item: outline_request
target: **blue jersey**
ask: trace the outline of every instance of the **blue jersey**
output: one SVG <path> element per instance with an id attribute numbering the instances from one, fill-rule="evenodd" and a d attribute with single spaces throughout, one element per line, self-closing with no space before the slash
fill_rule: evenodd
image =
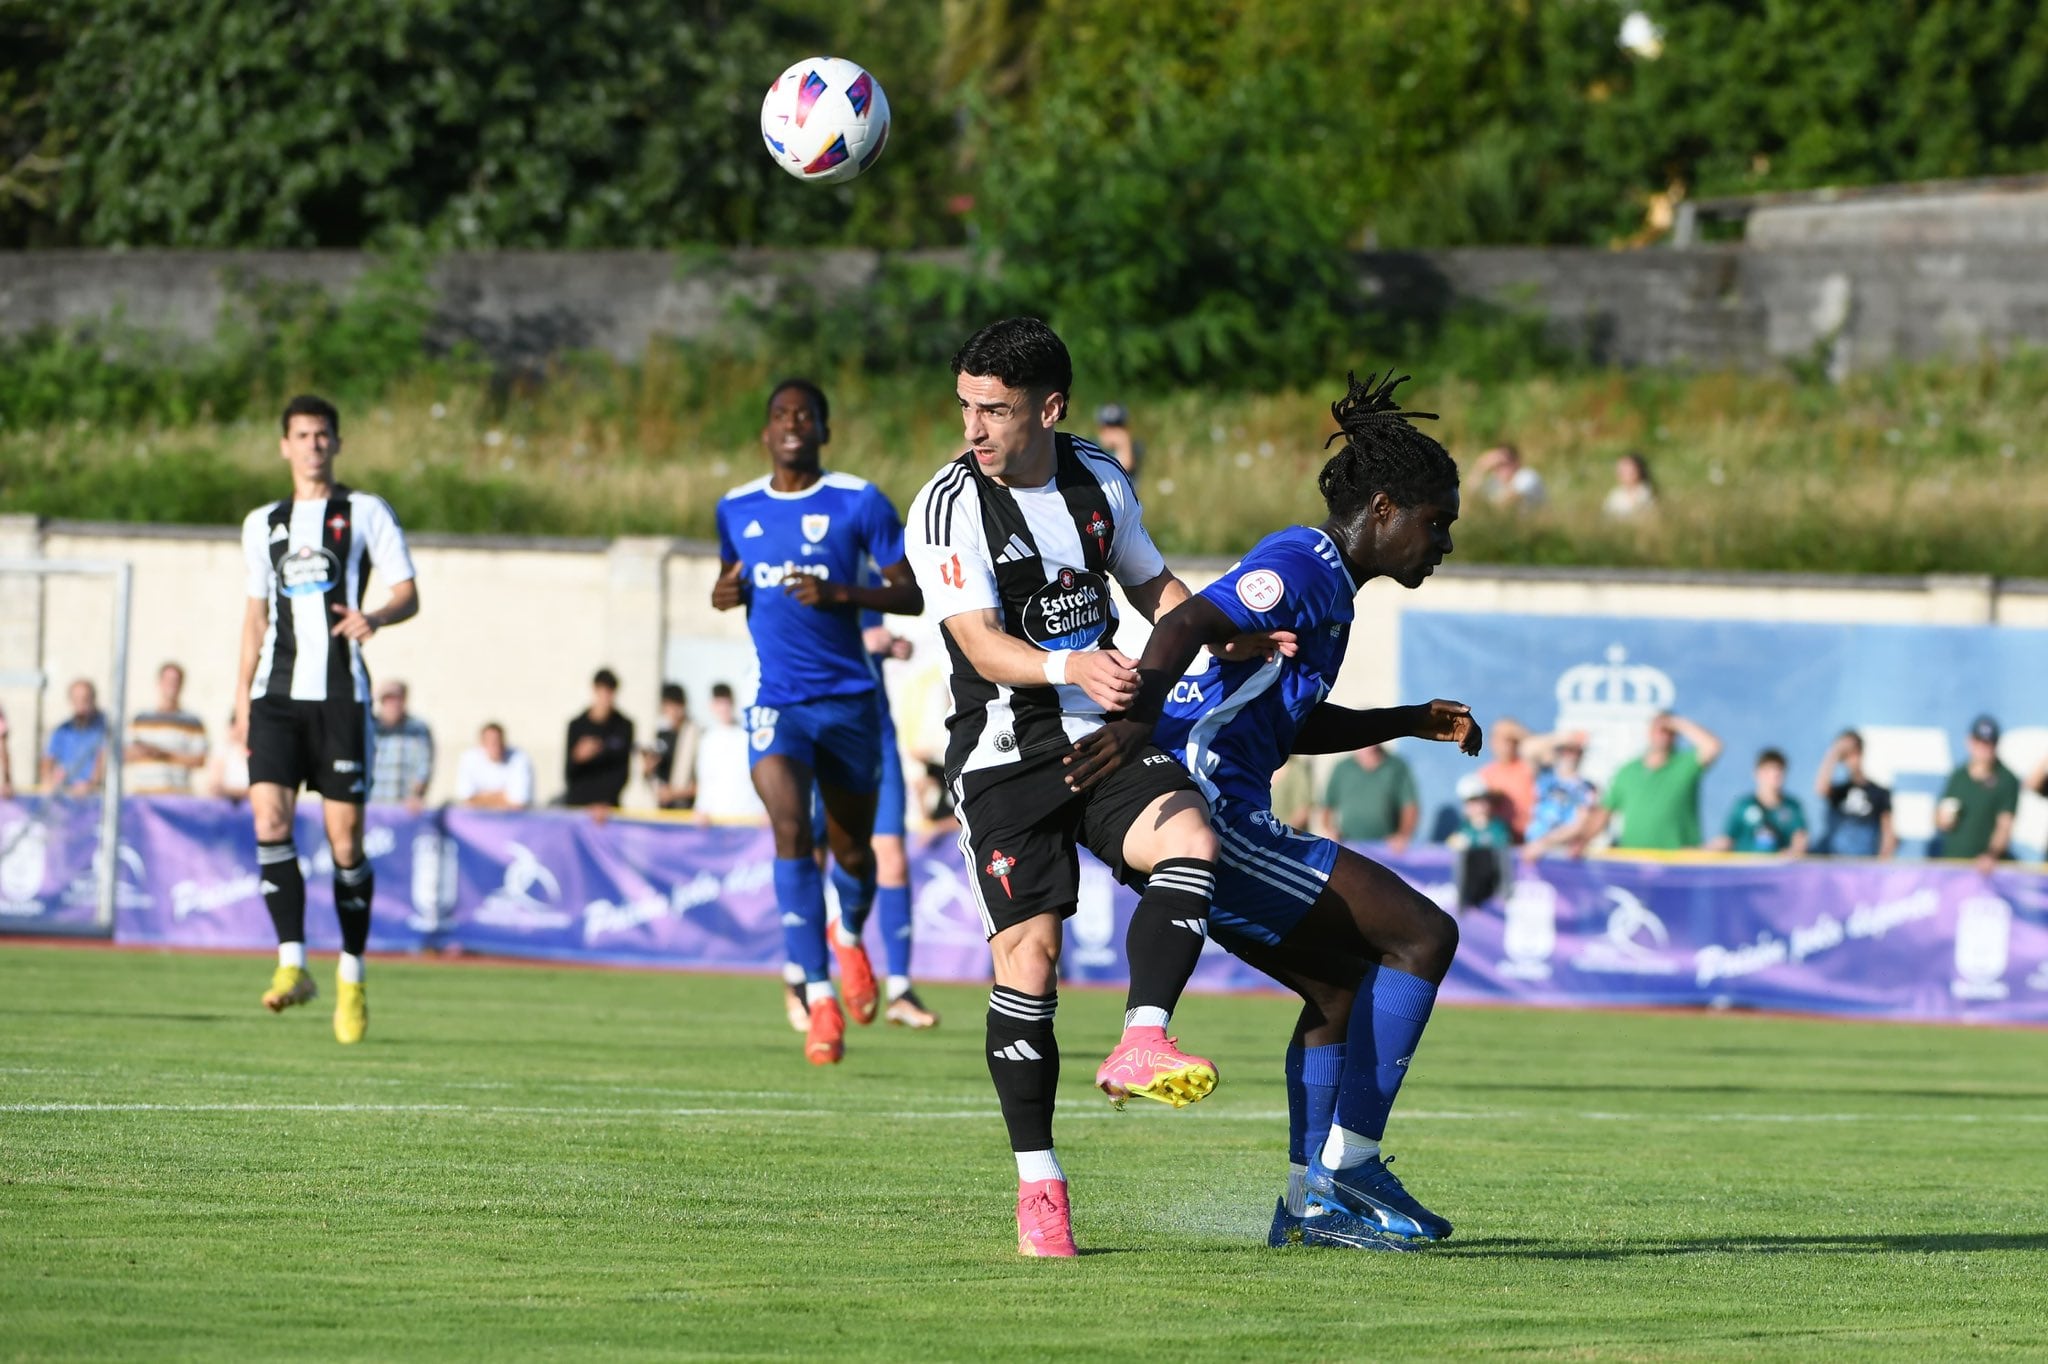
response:
<path id="1" fill-rule="evenodd" d="M 829 472 L 799 494 L 775 492 L 767 476 L 732 490 L 721 499 L 715 513 L 722 561 L 742 563 L 743 594 L 761 677 L 755 705 L 774 708 L 820 698 L 873 691 L 879 683 L 861 637 L 861 611 L 853 607 L 823 609 L 801 605 L 782 586 L 795 573 L 856 585 L 867 563 L 889 567 L 904 561 L 903 524 L 887 497 L 868 482 L 847 474 Z"/>
<path id="2" fill-rule="evenodd" d="M 1220 795 L 1262 810 L 1270 808 L 1272 776 L 1289 756 L 1301 723 L 1329 695 L 1345 653 L 1357 590 L 1333 542 L 1322 531 L 1297 525 L 1269 536 L 1201 594 L 1244 632 L 1288 630 L 1299 638 L 1296 657 L 1225 663 L 1211 655 L 1204 671 L 1176 682 L 1155 733 L 1158 746 L 1180 757 L 1213 805 Z"/>

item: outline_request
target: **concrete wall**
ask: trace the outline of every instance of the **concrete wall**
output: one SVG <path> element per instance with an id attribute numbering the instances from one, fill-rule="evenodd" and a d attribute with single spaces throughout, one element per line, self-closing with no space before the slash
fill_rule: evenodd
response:
<path id="1" fill-rule="evenodd" d="M 1750 365 L 1813 354 L 1823 344 L 1837 369 L 2020 340 L 2048 346 L 2048 244 L 2015 232 L 1990 242 L 1849 240 L 1819 244 L 1787 226 L 1784 245 L 1625 250 L 1514 248 L 1366 253 L 1357 260 L 1367 286 L 1403 313 L 1429 317 L 1461 299 L 1544 313 L 1561 336 L 1616 364 Z M 689 255 L 643 252 L 507 252 L 445 256 L 431 271 L 440 341 L 471 340 L 506 362 L 523 363 L 566 348 L 588 348 L 632 359 L 655 337 L 701 338 L 735 326 L 735 308 L 770 301 L 791 277 L 827 296 L 855 292 L 872 279 L 883 257 L 871 252 L 741 252 Z M 191 339 L 205 338 L 236 305 L 238 281 L 293 281 L 344 290 L 368 268 L 368 257 L 343 252 L 52 252 L 0 253 L 0 335 L 111 320 Z M 960 254 L 936 253 L 928 258 L 966 264 Z"/>
<path id="2" fill-rule="evenodd" d="M 534 759 L 543 796 L 560 792 L 565 722 L 586 703 L 589 674 L 604 664 L 622 677 L 621 707 L 647 729 L 655 718 L 657 689 L 665 670 L 699 683 L 715 675 L 747 689 L 735 663 L 747 654 L 743 615 L 708 609 L 716 557 L 704 546 L 649 539 L 550 542 L 421 535 L 415 542 L 423 615 L 372 640 L 367 653 L 374 676 L 408 680 L 415 712 L 433 724 L 442 749 L 432 795 L 449 795 L 457 756 L 486 720 L 499 720 Z M 1443 570 L 1419 594 L 1375 582 L 1360 596 L 1354 649 L 1336 699 L 1354 705 L 1390 704 L 1398 698 L 1400 615 L 1407 609 L 1858 623 L 2002 624 L 2048 629 L 2048 585 L 1969 578 L 1853 578 L 1461 568 Z M 127 561 L 136 572 L 128 683 L 131 714 L 154 703 L 156 668 L 172 658 L 188 669 L 187 705 L 201 714 L 217 740 L 230 705 L 243 598 L 239 546 L 233 528 L 184 529 L 36 522 L 0 517 L 0 555 Z M 111 595 L 104 580 L 49 579 L 41 584 L 0 573 L 0 675 L 44 672 L 48 687 L 0 687 L 0 701 L 15 724 L 9 742 L 18 781 L 31 781 L 37 744 L 64 715 L 64 685 L 79 675 L 106 688 L 111 662 Z M 939 742 L 936 684 L 943 654 L 930 620 L 895 622 L 921 646 L 916 658 L 892 671 L 891 688 L 903 741 L 912 752 Z M 1200 561 L 1177 566 L 1198 587 L 1225 565 Z M 1119 641 L 1130 652 L 1143 647 L 1143 623 L 1131 623 Z M 700 656 L 718 660 L 710 671 L 692 668 Z"/>

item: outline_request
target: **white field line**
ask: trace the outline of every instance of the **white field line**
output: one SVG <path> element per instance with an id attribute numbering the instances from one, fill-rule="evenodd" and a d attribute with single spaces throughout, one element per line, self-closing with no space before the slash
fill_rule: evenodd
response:
<path id="1" fill-rule="evenodd" d="M 260 1102 L 180 1103 L 136 1102 L 0 1102 L 0 1114 L 135 1113 L 191 1114 L 240 1113 L 372 1114 L 471 1117 L 539 1117 L 593 1120 L 649 1118 L 748 1118 L 878 1119 L 894 1121 L 994 1120 L 994 1107 L 922 1110 L 857 1110 L 833 1108 L 745 1107 L 649 1107 L 627 1108 L 533 1105 L 477 1105 L 458 1103 Z M 1518 1110 L 1444 1111 L 1402 1111 L 1401 1119 L 1415 1121 L 1580 1121 L 1584 1122 L 1818 1124 L 1837 1123 L 2048 1124 L 2048 1113 L 1769 1113 L 1529 1112 Z M 1281 1110 L 1242 1111 L 1225 1109 L 1200 1113 L 1202 1121 L 1281 1122 L 1288 1116 Z M 1097 1107 L 1069 1108 L 1061 1119 L 1115 1120 L 1132 1116 Z M 1133 1111 L 1148 1117 L 1164 1117 L 1148 1108 Z"/>

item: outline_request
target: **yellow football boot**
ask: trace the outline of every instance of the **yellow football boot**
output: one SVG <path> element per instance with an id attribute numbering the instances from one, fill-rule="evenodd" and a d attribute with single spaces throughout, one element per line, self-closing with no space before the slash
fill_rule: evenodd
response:
<path id="1" fill-rule="evenodd" d="M 317 988 L 313 978 L 304 968 L 280 965 L 275 970 L 270 988 L 263 995 L 261 1001 L 264 1007 L 275 1013 L 311 1000 L 317 995 Z"/>
<path id="2" fill-rule="evenodd" d="M 337 987 L 337 1001 L 334 1016 L 334 1032 L 337 1041 L 345 1045 L 358 1043 L 366 1036 L 368 1021 L 368 1013 L 365 986 L 360 983 L 338 982 Z"/>

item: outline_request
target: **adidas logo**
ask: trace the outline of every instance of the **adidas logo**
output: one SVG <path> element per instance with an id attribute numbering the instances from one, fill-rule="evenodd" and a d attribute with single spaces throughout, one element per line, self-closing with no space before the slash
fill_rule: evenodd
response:
<path id="1" fill-rule="evenodd" d="M 266 879 L 260 882 L 260 893 L 267 894 L 278 892 L 282 888 Z"/>
<path id="2" fill-rule="evenodd" d="M 1173 925 L 1187 930 L 1195 934 L 1199 937 L 1206 937 L 1206 920 L 1176 919 L 1171 921 Z"/>
<path id="3" fill-rule="evenodd" d="M 742 538 L 756 538 L 762 536 L 765 532 L 758 520 L 751 520 L 742 532 Z"/>
<path id="4" fill-rule="evenodd" d="M 805 918 L 800 914 L 793 912 L 786 912 L 781 917 L 780 922 L 783 927 L 802 927 L 806 922 Z"/>
<path id="5" fill-rule="evenodd" d="M 284 525 L 276 525 L 271 528 L 268 542 L 273 543 L 289 539 L 289 531 Z"/>
<path id="6" fill-rule="evenodd" d="M 1012 563 L 1035 557 L 1035 551 L 1022 541 L 1020 537 L 1013 533 L 1004 549 L 996 557 L 995 562 L 999 564 Z"/>
<path id="7" fill-rule="evenodd" d="M 1026 1041 L 1021 1039 L 1005 1047 L 991 1051 L 991 1055 L 999 1059 L 1014 1061 L 1039 1061 L 1043 1057 Z"/>

